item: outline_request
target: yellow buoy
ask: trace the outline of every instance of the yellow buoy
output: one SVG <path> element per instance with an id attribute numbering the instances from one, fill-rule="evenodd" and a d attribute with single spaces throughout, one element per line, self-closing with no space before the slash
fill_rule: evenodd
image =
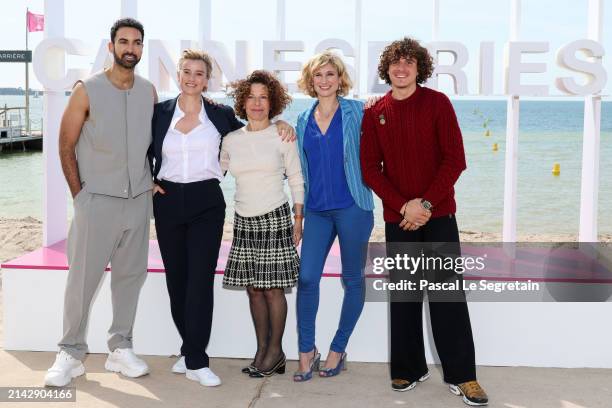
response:
<path id="1" fill-rule="evenodd" d="M 560 164 L 558 163 L 554 163 L 553 166 L 552 170 L 552 174 L 555 176 L 559 176 L 560 174 Z"/>
<path id="2" fill-rule="evenodd" d="M 493 145 L 493 151 L 498 151 L 498 145 L 499 144 L 495 143 Z"/>
<path id="3" fill-rule="evenodd" d="M 491 134 L 489 129 L 487 129 L 485 133 L 485 136 L 489 137 L 490 135 Z"/>

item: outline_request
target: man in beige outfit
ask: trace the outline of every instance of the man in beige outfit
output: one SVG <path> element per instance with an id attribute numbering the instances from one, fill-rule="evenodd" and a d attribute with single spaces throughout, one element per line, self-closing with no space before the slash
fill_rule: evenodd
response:
<path id="1" fill-rule="evenodd" d="M 62 167 L 74 200 L 74 216 L 68 236 L 68 259 L 70 267 L 65 294 L 63 322 L 64 330 L 56 360 L 45 376 L 45 386 L 64 386 L 85 372 L 82 362 L 87 352 L 86 331 L 90 305 L 109 261 L 111 265 L 111 281 L 113 321 L 109 331 L 108 344 L 110 352 L 104 368 L 131 377 L 137 377 L 147 374 L 149 370 L 147 364 L 132 352 L 132 333 L 139 293 L 147 274 L 149 224 L 152 210 L 151 196 L 152 178 L 146 154 L 151 142 L 151 121 L 154 103 L 158 100 L 155 90 L 150 82 L 134 74 L 134 69 L 142 56 L 144 32 L 142 24 L 132 18 L 117 20 L 111 29 L 110 51 L 114 57 L 112 67 L 77 83 L 70 98 L 61 122 L 59 141 Z"/>

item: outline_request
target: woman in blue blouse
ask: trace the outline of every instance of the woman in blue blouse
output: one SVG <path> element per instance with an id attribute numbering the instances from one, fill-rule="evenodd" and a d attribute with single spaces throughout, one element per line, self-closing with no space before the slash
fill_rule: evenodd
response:
<path id="1" fill-rule="evenodd" d="M 305 64 L 298 85 L 304 93 L 317 98 L 312 107 L 299 115 L 297 124 L 298 146 L 305 183 L 305 219 L 297 297 L 297 310 L 299 345 L 299 367 L 294 376 L 295 381 L 306 381 L 312 378 L 312 370 L 319 370 L 320 377 L 330 377 L 339 374 L 346 364 L 346 345 L 364 306 L 364 269 L 367 245 L 373 226 L 373 199 L 371 190 L 363 184 L 359 161 L 360 133 L 363 110 L 363 102 L 344 99 L 352 85 L 345 66 L 340 57 L 328 51 L 315 56 Z M 319 368 L 320 356 L 315 345 L 315 323 L 319 302 L 319 286 L 326 258 L 336 237 L 339 238 L 342 266 L 342 275 L 345 291 L 339 325 L 331 345 L 324 367 Z"/>

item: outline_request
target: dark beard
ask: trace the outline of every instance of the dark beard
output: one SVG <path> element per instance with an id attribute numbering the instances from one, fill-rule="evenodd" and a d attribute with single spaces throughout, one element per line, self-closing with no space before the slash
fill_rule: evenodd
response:
<path id="1" fill-rule="evenodd" d="M 124 68 L 129 69 L 134 69 L 135 66 L 139 63 L 140 59 L 136 58 L 133 62 L 129 62 L 125 60 L 124 60 L 120 57 L 114 52 L 113 53 L 115 63 Z M 124 54 L 124 56 L 127 55 L 132 55 L 135 57 L 137 57 L 133 54 Z"/>

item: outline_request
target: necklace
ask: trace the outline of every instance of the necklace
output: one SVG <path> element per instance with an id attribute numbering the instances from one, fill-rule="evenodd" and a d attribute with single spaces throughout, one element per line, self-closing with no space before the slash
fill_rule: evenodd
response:
<path id="1" fill-rule="evenodd" d="M 337 110 L 339 106 L 339 103 L 336 103 L 334 107 L 327 113 L 322 112 L 320 108 L 320 105 L 317 105 L 315 114 L 316 113 L 319 118 L 320 119 L 326 121 L 334 115 Z"/>

